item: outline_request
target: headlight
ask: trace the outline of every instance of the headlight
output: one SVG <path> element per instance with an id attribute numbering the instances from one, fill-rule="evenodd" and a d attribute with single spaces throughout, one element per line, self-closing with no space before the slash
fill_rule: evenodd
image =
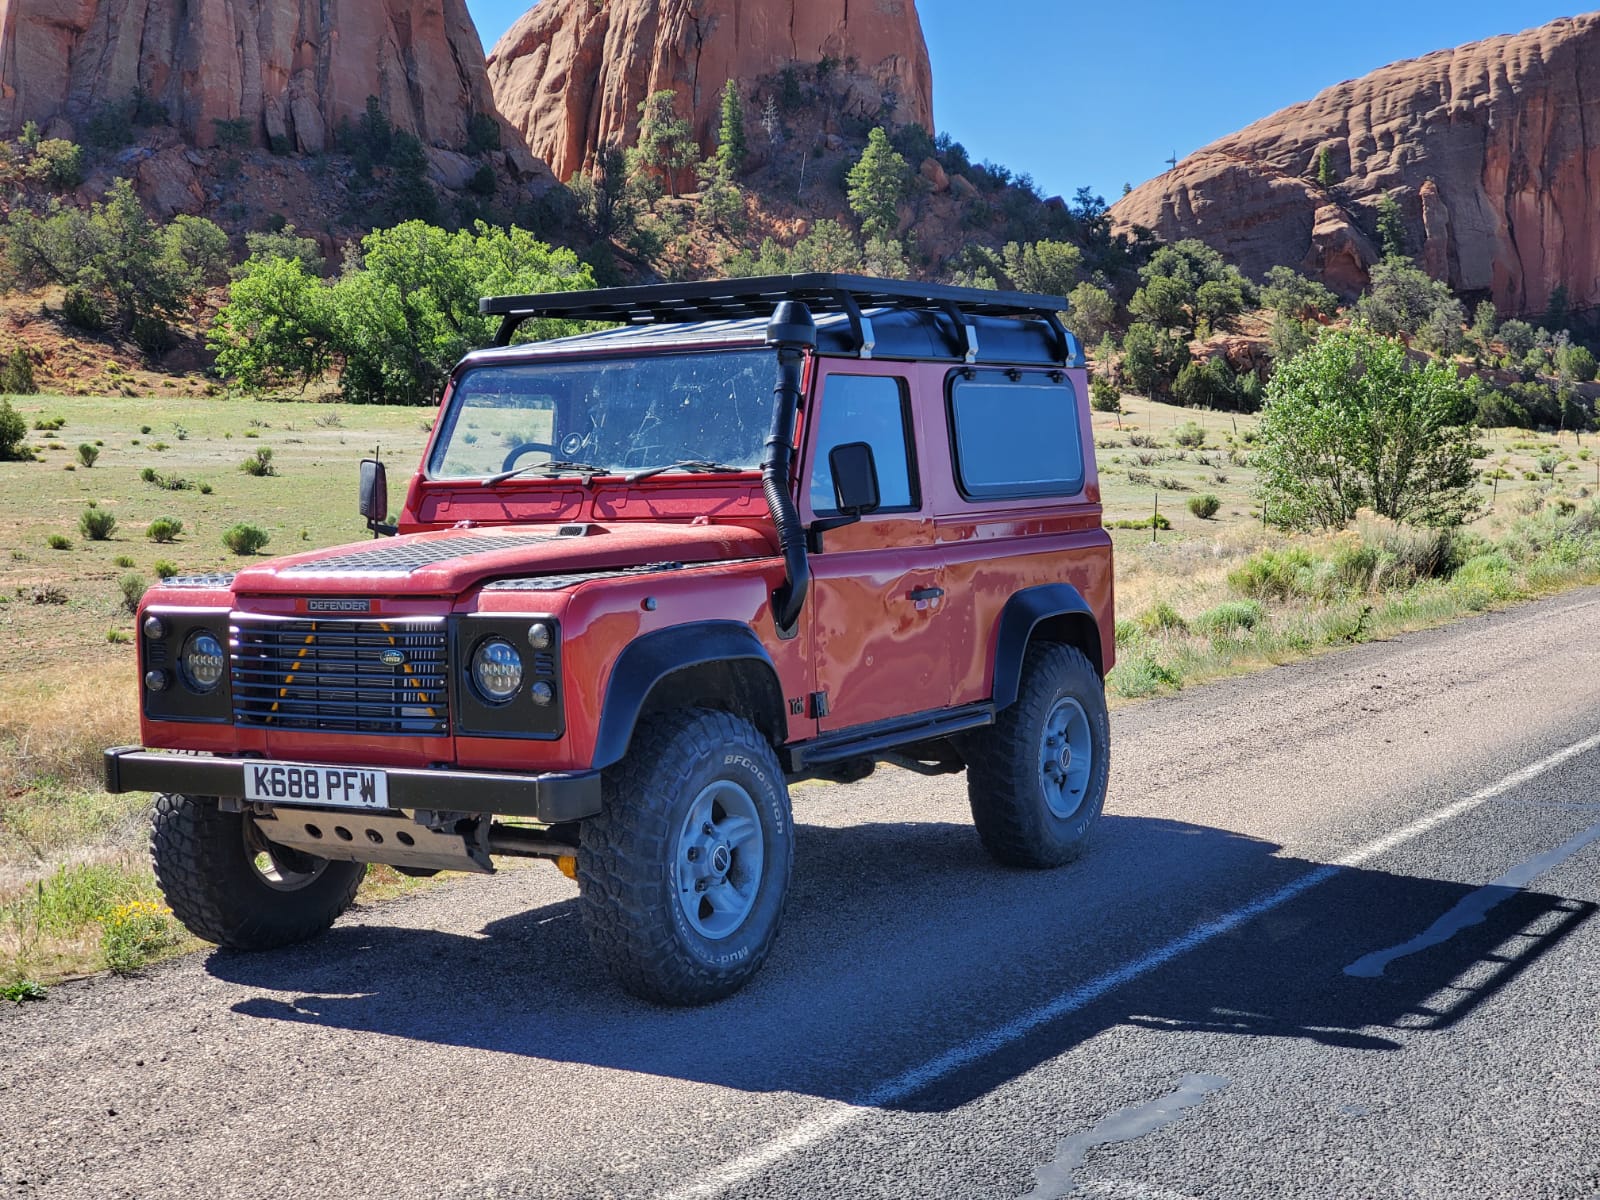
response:
<path id="1" fill-rule="evenodd" d="M 213 692 L 219 685 L 226 669 L 226 654 L 218 637 L 210 631 L 201 629 L 192 632 L 186 640 L 180 660 L 185 684 L 192 690 L 201 694 Z"/>
<path id="2" fill-rule="evenodd" d="M 472 677 L 482 696 L 491 703 L 504 703 L 513 698 L 521 687 L 523 676 L 523 663 L 520 654 L 508 641 L 500 638 L 492 638 L 483 642 L 474 653 L 472 661 Z"/>

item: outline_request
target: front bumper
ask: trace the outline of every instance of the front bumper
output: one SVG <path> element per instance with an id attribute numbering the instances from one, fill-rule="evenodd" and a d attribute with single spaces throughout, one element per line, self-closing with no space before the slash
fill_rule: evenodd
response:
<path id="1" fill-rule="evenodd" d="M 600 772 L 529 775 L 504 773 L 367 767 L 385 770 L 391 806 L 397 809 L 491 814 L 522 817 L 544 824 L 560 824 L 596 815 L 602 810 Z M 140 747 L 122 747 L 105 750 L 106 791 L 113 793 L 140 791 L 167 792 L 198 796 L 243 797 L 245 771 L 256 760 L 146 751 Z"/>

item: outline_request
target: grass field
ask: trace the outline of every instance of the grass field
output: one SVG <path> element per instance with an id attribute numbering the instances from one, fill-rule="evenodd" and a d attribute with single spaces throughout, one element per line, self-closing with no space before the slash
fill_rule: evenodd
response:
<path id="1" fill-rule="evenodd" d="M 237 566 L 221 535 L 237 521 L 256 523 L 272 535 L 265 554 L 284 553 L 357 539 L 364 532 L 355 511 L 356 463 L 378 445 L 400 481 L 416 462 L 433 414 L 427 410 L 250 401 L 189 395 L 140 398 L 32 397 L 17 403 L 28 419 L 62 426 L 32 434 L 44 461 L 0 464 L 0 990 L 23 996 L 30 982 L 109 967 L 124 969 L 192 944 L 163 913 L 143 856 L 145 799 L 107 796 L 97 787 L 103 746 L 137 741 L 132 615 L 124 602 L 123 581 L 154 582 L 158 564 L 191 573 Z M 1254 419 L 1175 408 L 1127 396 L 1122 417 L 1094 416 L 1107 523 L 1113 525 L 1149 518 L 1157 502 L 1170 530 L 1116 529 L 1120 665 L 1111 682 L 1116 702 L 1426 624 L 1600 577 L 1600 548 L 1593 539 L 1600 468 L 1587 440 L 1507 431 L 1486 437 L 1485 469 L 1506 477 L 1482 486 L 1495 505 L 1467 534 L 1466 566 L 1448 578 L 1412 570 L 1419 539 L 1376 521 L 1335 536 L 1291 538 L 1263 528 L 1252 494 Z M 90 505 L 117 518 L 108 540 L 86 539 L 79 522 Z M 177 541 L 158 545 L 145 535 L 149 523 L 165 516 L 184 523 Z M 246 475 L 239 464 L 262 447 L 272 451 L 272 475 Z M 1211 520 L 1191 515 L 1187 501 L 1210 493 L 1219 501 Z M 368 895 L 415 886 L 375 871 Z M 1179 433 L 1198 424 L 1204 441 L 1180 446 Z M 79 462 L 80 443 L 99 450 L 92 468 Z"/>

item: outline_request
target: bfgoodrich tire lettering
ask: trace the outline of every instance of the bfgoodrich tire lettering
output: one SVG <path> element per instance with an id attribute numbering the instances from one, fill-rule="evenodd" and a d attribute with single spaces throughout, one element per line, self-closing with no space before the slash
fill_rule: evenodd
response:
<path id="1" fill-rule="evenodd" d="M 626 991 L 655 1002 L 673 1005 L 703 1004 L 729 995 L 747 983 L 767 958 L 780 925 L 793 864 L 794 839 L 787 786 L 772 748 L 750 723 L 725 712 L 700 709 L 649 718 L 636 729 L 627 758 L 604 774 L 604 811 L 584 824 L 577 862 L 584 925 L 594 952 Z"/>
<path id="2" fill-rule="evenodd" d="M 197 937 L 238 951 L 266 950 L 304 941 L 329 928 L 352 902 L 366 870 L 365 864 L 318 859 L 271 845 L 248 815 L 221 811 L 215 798 L 167 794 L 158 796 L 153 815 L 151 841 L 152 864 L 159 885 L 175 916 Z"/>
<path id="3" fill-rule="evenodd" d="M 1102 681 L 1082 651 L 1062 644 L 1034 643 L 1026 655 L 1017 701 L 999 714 L 994 726 L 968 736 L 961 745 L 968 763 L 969 802 L 979 837 L 989 854 L 1003 864 L 1041 869 L 1063 865 L 1081 855 L 1102 812 L 1109 772 L 1109 727 Z"/>

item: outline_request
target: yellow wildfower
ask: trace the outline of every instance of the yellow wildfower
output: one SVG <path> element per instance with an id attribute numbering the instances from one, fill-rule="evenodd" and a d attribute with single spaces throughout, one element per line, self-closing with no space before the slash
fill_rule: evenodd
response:
<path id="1" fill-rule="evenodd" d="M 107 923 L 114 926 L 123 926 L 139 921 L 152 919 L 162 921 L 171 915 L 171 908 L 152 901 L 138 900 L 117 906 L 106 918 Z"/>

